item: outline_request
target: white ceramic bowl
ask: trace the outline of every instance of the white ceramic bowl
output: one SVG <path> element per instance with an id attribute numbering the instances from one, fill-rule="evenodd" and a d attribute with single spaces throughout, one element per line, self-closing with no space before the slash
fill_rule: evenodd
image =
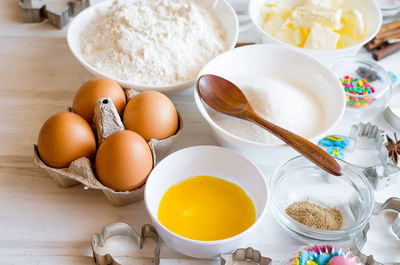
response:
<path id="1" fill-rule="evenodd" d="M 249 233 L 259 225 L 266 212 L 268 201 L 268 197 L 267 184 L 263 175 L 257 167 L 241 155 L 224 148 L 216 146 L 195 146 L 180 150 L 171 154 L 161 161 L 152 171 L 147 180 L 145 190 L 145 204 L 148 212 L 157 231 L 164 242 L 170 247 L 183 254 L 198 258 L 212 258 L 222 253 L 230 252 L 240 246 L 242 242 L 246 243 Z M 256 221 L 253 225 L 243 232 L 233 237 L 222 240 L 212 241 L 201 241 L 188 239 L 178 235 L 164 227 L 158 220 L 158 208 L 162 197 L 171 186 L 184 180 L 199 175 L 206 175 L 220 178 L 236 184 L 244 190 L 253 202 L 256 210 Z"/>
<path id="2" fill-rule="evenodd" d="M 379 30 L 382 24 L 382 14 L 380 8 L 374 0 L 345 0 L 344 2 L 347 8 L 357 8 L 363 15 L 366 28 L 366 37 L 358 44 L 350 47 L 334 50 L 315 50 L 296 47 L 280 40 L 276 39 L 262 29 L 262 25 L 263 19 L 260 12 L 261 8 L 267 0 L 250 0 L 249 7 L 249 13 L 252 21 L 257 31 L 261 37 L 264 43 L 277 44 L 292 48 L 298 51 L 303 52 L 326 63 L 329 63 L 341 56 L 354 55 L 360 50 L 362 46 L 373 38 Z M 285 0 L 289 2 L 294 0 Z"/>
<path id="3" fill-rule="evenodd" d="M 194 82 L 194 80 L 164 85 L 149 85 L 130 82 L 113 77 L 101 72 L 85 61 L 82 55 L 80 43 L 80 36 L 82 31 L 86 26 L 96 15 L 96 9 L 110 6 L 113 1 L 111 0 L 108 0 L 92 6 L 79 13 L 72 21 L 68 28 L 67 39 L 70 50 L 77 59 L 88 71 L 97 76 L 111 79 L 119 83 L 123 88 L 132 88 L 140 91 L 153 90 L 166 93 L 178 91 L 186 89 L 192 86 Z M 228 50 L 233 49 L 237 41 L 239 28 L 238 27 L 238 20 L 235 12 L 230 4 L 225 0 L 221 0 L 217 1 L 213 0 L 205 0 L 200 2 L 205 8 L 214 14 L 219 21 L 225 33 Z M 135 2 L 139 0 L 131 0 Z"/>
<path id="4" fill-rule="evenodd" d="M 304 54 L 282 46 L 263 44 L 240 47 L 224 53 L 211 60 L 201 71 L 199 75 L 208 74 L 218 75 L 227 78 L 233 75 L 245 76 L 256 72 L 268 76 L 277 76 L 284 77 L 289 81 L 298 85 L 298 86 L 307 88 L 316 95 L 324 108 L 325 118 L 325 123 L 319 133 L 309 140 L 316 142 L 328 133 L 328 131 L 335 127 L 342 117 L 345 109 L 345 94 L 341 84 L 332 71 L 322 63 Z M 284 144 L 268 144 L 250 141 L 231 134 L 217 125 L 209 115 L 205 106 L 199 96 L 197 89 L 194 92 L 195 103 L 203 118 L 207 121 L 218 143 L 223 146 L 233 149 L 244 155 L 254 162 L 258 164 L 273 166 L 283 162 L 297 154 L 293 149 Z"/>

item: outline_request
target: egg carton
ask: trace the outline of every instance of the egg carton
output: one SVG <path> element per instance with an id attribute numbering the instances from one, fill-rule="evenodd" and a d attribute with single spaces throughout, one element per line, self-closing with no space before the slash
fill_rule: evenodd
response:
<path id="1" fill-rule="evenodd" d="M 85 157 L 80 158 L 73 161 L 68 168 L 53 168 L 46 165 L 40 158 L 36 145 L 34 145 L 34 165 L 46 171 L 51 176 L 58 186 L 65 188 L 81 184 L 85 185 L 85 189 L 93 189 L 102 190 L 110 203 L 116 206 L 121 206 L 143 200 L 145 184 L 134 190 L 121 192 L 115 191 L 103 185 L 96 177 L 93 165 L 89 159 Z M 95 105 L 93 122 L 92 127 L 96 133 L 98 146 L 110 135 L 115 132 L 120 131 L 125 129 L 120 117 L 113 103 L 111 98 L 100 98 Z M 183 121 L 178 110 L 178 131 L 172 136 L 163 140 L 151 139 L 148 143 L 153 156 L 153 167 L 156 165 L 157 157 L 161 158 L 167 155 L 172 146 L 181 133 L 183 126 Z M 125 93 L 128 100 L 140 92 L 128 90 Z"/>

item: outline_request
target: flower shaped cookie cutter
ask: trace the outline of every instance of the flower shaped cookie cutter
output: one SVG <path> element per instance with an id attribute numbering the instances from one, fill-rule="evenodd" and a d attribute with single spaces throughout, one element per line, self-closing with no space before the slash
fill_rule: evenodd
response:
<path id="1" fill-rule="evenodd" d="M 158 234 L 153 226 L 149 224 L 142 225 L 141 233 L 140 235 L 129 225 L 125 223 L 120 222 L 116 222 L 107 225 L 103 228 L 100 234 L 96 234 L 92 235 L 91 241 L 91 245 L 93 253 L 94 260 L 97 265 L 121 265 L 109 253 L 104 254 L 100 254 L 98 251 L 99 248 L 103 248 L 105 243 L 108 238 L 115 236 L 126 236 L 132 239 L 139 247 L 141 249 L 143 248 L 143 244 L 146 238 L 151 238 L 155 240 L 157 244 L 154 250 L 154 265 L 160 265 L 160 240 Z"/>
<path id="2" fill-rule="evenodd" d="M 358 234 L 355 238 L 352 245 L 351 250 L 354 254 L 358 256 L 363 264 L 368 265 L 384 265 L 384 264 L 374 259 L 373 255 L 366 255 L 361 251 L 363 247 L 367 241 L 367 235 L 370 228 L 369 223 L 368 223 L 363 230 L 363 231 Z M 389 199 L 385 202 L 381 204 L 382 203 L 375 203 L 374 210 L 373 214 L 377 215 L 383 211 L 387 210 L 391 210 L 397 212 L 398 214 L 393 224 L 392 225 L 392 229 L 395 235 L 400 239 L 400 198 L 393 198 L 395 197 Z M 393 263 L 390 265 L 400 265 L 400 263 Z"/>
<path id="3" fill-rule="evenodd" d="M 369 123 L 365 124 L 364 123 L 360 123 L 356 125 L 353 125 L 351 130 L 350 137 L 357 141 L 358 137 L 367 137 L 372 139 L 375 143 L 375 147 L 379 152 L 379 159 L 378 163 L 372 166 L 366 167 L 361 167 L 355 164 L 367 177 L 371 183 L 374 189 L 378 190 L 388 186 L 393 182 L 396 177 L 400 176 L 400 167 L 393 164 L 389 155 L 388 150 L 385 145 L 386 140 L 385 139 L 386 134 L 376 126 Z"/>
<path id="4" fill-rule="evenodd" d="M 319 145 L 325 148 L 330 155 L 343 159 L 359 169 L 366 175 L 375 190 L 378 190 L 388 186 L 393 182 L 396 177 L 400 176 L 400 167 L 394 164 L 386 146 L 387 141 L 385 132 L 376 126 L 369 123 L 360 123 L 352 126 L 349 136 L 330 135 L 320 140 Z M 358 149 L 357 145 L 361 140 L 362 137 L 367 138 L 369 143 L 368 148 L 370 150 L 377 150 L 379 154 L 376 162 L 371 166 L 364 167 L 351 162 L 347 161 L 345 156 L 345 152 L 352 152 L 356 149 Z"/>

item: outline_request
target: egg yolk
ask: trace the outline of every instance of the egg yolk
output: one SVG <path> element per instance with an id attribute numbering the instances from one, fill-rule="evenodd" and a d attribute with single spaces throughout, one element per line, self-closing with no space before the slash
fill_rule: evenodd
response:
<path id="1" fill-rule="evenodd" d="M 220 240 L 232 237 L 244 231 L 252 225 L 256 219 L 256 213 L 254 205 L 252 201 L 247 195 L 244 190 L 237 185 L 219 178 L 207 176 L 197 176 L 170 187 L 163 196 L 160 203 L 158 211 L 158 219 L 166 228 L 179 235 L 191 239 L 205 241 L 209 241 Z"/>

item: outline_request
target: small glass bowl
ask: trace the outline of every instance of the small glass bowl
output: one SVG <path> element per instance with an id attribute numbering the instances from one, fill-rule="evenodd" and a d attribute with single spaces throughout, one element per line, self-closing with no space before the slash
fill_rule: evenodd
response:
<path id="1" fill-rule="evenodd" d="M 318 256 L 319 255 L 324 253 L 329 255 L 329 258 L 336 256 L 340 256 L 347 260 L 347 264 L 357 265 L 361 265 L 360 259 L 351 252 L 331 245 L 315 245 L 309 244 L 311 245 L 304 246 L 300 248 L 285 259 L 280 262 L 279 265 L 285 265 L 302 264 L 299 262 L 300 258 L 300 253 L 305 252 L 307 255 L 302 256 L 302 259 L 309 260 L 311 256 L 313 261 L 316 261 Z M 307 261 L 306 264 L 310 264 Z"/>
<path id="2" fill-rule="evenodd" d="M 372 186 L 367 179 L 361 172 L 342 160 L 336 159 L 342 168 L 342 176 L 335 176 L 328 173 L 319 168 L 302 156 L 299 156 L 291 159 L 282 165 L 276 170 L 271 178 L 271 200 L 273 215 L 276 220 L 288 231 L 297 238 L 305 242 L 337 243 L 352 240 L 364 227 L 368 221 L 373 210 L 374 202 Z M 334 207 L 342 213 L 343 221 L 341 229 L 332 231 L 312 228 L 302 224 L 291 218 L 285 211 L 288 206 L 295 202 L 301 201 L 308 201 L 324 207 L 330 208 Z"/>
<path id="3" fill-rule="evenodd" d="M 370 88 L 371 92 L 370 94 L 366 94 L 360 95 L 354 91 L 351 93 L 346 91 L 346 109 L 345 116 L 353 121 L 358 121 L 367 122 L 377 117 L 387 106 L 391 90 L 391 81 L 389 76 L 383 68 L 377 64 L 369 60 L 355 56 L 350 56 L 346 57 L 343 57 L 333 62 L 330 66 L 331 69 L 339 79 L 346 81 L 346 76 L 365 81 L 374 88 Z"/>

